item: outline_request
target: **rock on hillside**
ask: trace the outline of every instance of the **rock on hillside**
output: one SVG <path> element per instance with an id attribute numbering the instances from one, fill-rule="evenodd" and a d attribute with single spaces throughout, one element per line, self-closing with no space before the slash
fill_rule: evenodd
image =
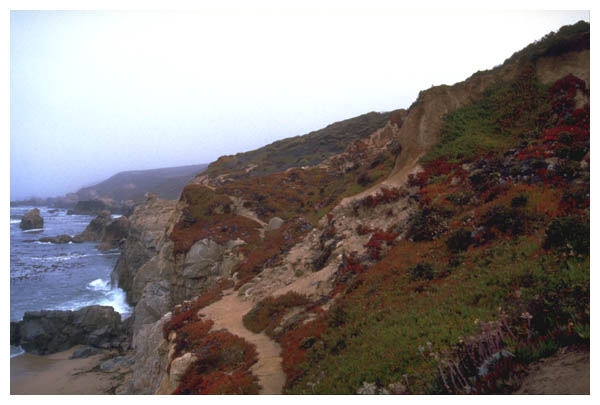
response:
<path id="1" fill-rule="evenodd" d="M 19 227 L 24 230 L 36 229 L 43 228 L 44 222 L 43 218 L 41 217 L 39 209 L 35 208 L 26 213 L 22 218 Z"/>

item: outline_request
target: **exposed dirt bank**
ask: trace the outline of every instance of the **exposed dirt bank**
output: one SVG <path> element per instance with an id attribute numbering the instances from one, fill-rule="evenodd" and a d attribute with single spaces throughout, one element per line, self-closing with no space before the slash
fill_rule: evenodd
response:
<path id="1" fill-rule="evenodd" d="M 560 352 L 551 357 L 536 362 L 531 365 L 528 375 L 524 378 L 521 388 L 514 394 L 521 395 L 529 394 L 538 395 L 590 395 L 590 355 L 589 351 L 569 351 L 567 352 Z"/>

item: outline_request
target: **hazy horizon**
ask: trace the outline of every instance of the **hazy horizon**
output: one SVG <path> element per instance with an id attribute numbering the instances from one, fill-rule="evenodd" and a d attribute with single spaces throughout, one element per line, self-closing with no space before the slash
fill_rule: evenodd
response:
<path id="1" fill-rule="evenodd" d="M 308 133 L 336 122 L 373 111 L 389 111 L 410 106 L 420 91 L 435 85 L 456 83 L 476 72 L 502 64 L 513 53 L 561 26 L 589 19 L 589 12 L 534 11 L 422 12 L 398 10 L 391 12 L 331 14 L 274 12 L 269 15 L 256 12 L 137 12 L 11 11 L 10 44 L 10 183 L 10 200 L 20 200 L 35 196 L 43 198 L 63 195 L 94 184 L 121 172 L 211 163 L 220 156 L 251 150 L 284 138 Z"/>

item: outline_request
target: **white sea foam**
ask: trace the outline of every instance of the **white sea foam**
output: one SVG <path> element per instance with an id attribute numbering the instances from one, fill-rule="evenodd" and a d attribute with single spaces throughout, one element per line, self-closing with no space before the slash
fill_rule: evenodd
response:
<path id="1" fill-rule="evenodd" d="M 122 217 L 122 215 L 118 214 L 113 214 L 111 215 L 112 219 L 116 219 Z"/>
<path id="2" fill-rule="evenodd" d="M 18 219 L 11 219 L 10 222 L 12 224 L 20 223 L 22 221 Z"/>
<path id="3" fill-rule="evenodd" d="M 96 279 L 88 284 L 87 289 L 98 291 L 107 291 L 111 289 L 110 282 L 111 281 L 107 281 L 100 279 Z"/>
<path id="4" fill-rule="evenodd" d="M 110 306 L 114 308 L 118 312 L 121 314 L 123 319 L 127 318 L 131 313 L 131 307 L 127 304 L 125 292 L 119 288 L 114 288 L 116 289 L 112 289 L 105 294 L 105 298 L 100 300 L 97 304 L 101 305 Z"/>
<path id="5" fill-rule="evenodd" d="M 116 312 L 120 313 L 123 320 L 131 315 L 132 309 L 127 303 L 125 292 L 119 288 L 111 289 L 110 282 L 106 282 L 102 279 L 98 279 L 88 283 L 87 289 L 95 291 L 102 292 L 102 295 L 95 299 L 91 300 L 73 300 L 55 308 L 61 310 L 70 310 L 74 311 L 87 306 L 96 305 L 109 306 L 113 307 Z"/>
<path id="6" fill-rule="evenodd" d="M 30 257 L 31 260 L 41 261 L 60 262 L 87 257 L 94 256 L 98 256 L 103 254 L 86 254 L 72 253 L 68 255 L 52 256 L 39 257 L 35 256 Z M 51 242 L 37 242 L 43 244 L 51 244 Z"/>
<path id="7" fill-rule="evenodd" d="M 44 231 L 44 228 L 33 228 L 35 229 L 24 230 L 21 232 L 28 233 L 36 232 L 40 232 Z"/>
<path id="8" fill-rule="evenodd" d="M 25 352 L 19 345 L 17 348 L 19 351 L 15 353 L 11 353 L 10 356 L 10 358 L 12 358 L 16 357 L 25 353 Z"/>

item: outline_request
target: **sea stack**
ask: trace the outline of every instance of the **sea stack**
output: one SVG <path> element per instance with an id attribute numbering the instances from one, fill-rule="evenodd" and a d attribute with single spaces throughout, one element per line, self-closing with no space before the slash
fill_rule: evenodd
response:
<path id="1" fill-rule="evenodd" d="M 26 213 L 21 219 L 20 228 L 24 230 L 35 229 L 43 228 L 44 221 L 40 214 L 39 209 L 35 208 Z"/>

